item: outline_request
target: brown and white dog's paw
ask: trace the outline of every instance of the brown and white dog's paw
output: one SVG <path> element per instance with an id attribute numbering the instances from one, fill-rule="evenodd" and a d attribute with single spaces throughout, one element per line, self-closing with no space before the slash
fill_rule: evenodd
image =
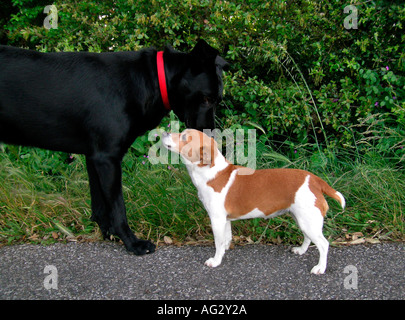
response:
<path id="1" fill-rule="evenodd" d="M 219 266 L 221 263 L 221 261 L 218 261 L 214 259 L 216 258 L 212 258 L 208 259 L 206 262 L 205 260 L 205 265 L 213 268 Z"/>
<path id="2" fill-rule="evenodd" d="M 326 269 L 326 266 L 318 265 L 317 265 L 313 267 L 311 271 L 311 274 L 318 274 L 316 275 L 324 274 Z"/>
<path id="3" fill-rule="evenodd" d="M 303 255 L 307 250 L 306 248 L 298 247 L 294 247 L 290 250 L 294 253 L 299 255 Z"/>

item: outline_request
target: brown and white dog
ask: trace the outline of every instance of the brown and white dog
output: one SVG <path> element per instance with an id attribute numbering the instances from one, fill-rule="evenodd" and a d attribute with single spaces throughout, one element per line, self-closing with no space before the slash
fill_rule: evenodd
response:
<path id="1" fill-rule="evenodd" d="M 311 241 L 316 245 L 320 253 L 319 263 L 311 269 L 311 273 L 318 274 L 323 274 L 326 268 L 329 243 L 323 235 L 322 230 L 324 217 L 328 209 L 328 205 L 323 195 L 323 193 L 337 200 L 344 209 L 345 200 L 342 194 L 333 189 L 323 180 L 310 172 L 294 169 L 273 169 L 253 170 L 232 164 L 219 152 L 216 141 L 198 130 L 185 129 L 182 133 L 164 134 L 162 138 L 163 144 L 168 149 L 181 155 L 192 180 L 198 191 L 198 195 L 209 215 L 215 240 L 216 253 L 214 257 L 207 260 L 204 265 L 214 267 L 220 265 L 225 252 L 229 247 L 232 239 L 231 228 L 231 221 L 235 220 L 261 217 L 266 218 L 272 218 L 290 211 L 304 234 L 304 243 L 299 247 L 293 247 L 292 252 L 302 255 L 307 251 Z"/>

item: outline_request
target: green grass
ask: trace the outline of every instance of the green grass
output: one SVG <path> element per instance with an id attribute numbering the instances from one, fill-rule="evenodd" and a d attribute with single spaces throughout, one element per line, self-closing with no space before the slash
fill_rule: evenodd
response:
<path id="1" fill-rule="evenodd" d="M 84 157 L 75 155 L 75 160 L 68 165 L 65 154 L 42 150 L 3 145 L 0 153 L 0 244 L 11 244 L 29 242 L 46 244 L 61 241 L 101 241 L 99 229 L 90 219 L 90 198 Z M 269 168 L 282 167 L 306 169 L 320 176 L 346 197 L 347 206 L 344 212 L 334 200 L 329 199 L 330 210 L 324 223 L 324 233 L 330 242 L 351 241 L 353 233 L 367 239 L 388 240 L 404 240 L 405 173 L 402 167 L 390 161 L 371 149 L 367 154 L 360 156 L 355 152 L 343 149 L 310 152 L 303 146 L 290 155 L 281 154 L 266 145 L 258 143 L 258 168 Z M 191 243 L 213 239 L 208 216 L 198 198 L 184 165 L 152 165 L 132 150 L 123 160 L 123 184 L 129 224 L 139 237 L 150 239 L 156 243 L 162 242 L 166 235 L 176 243 Z M 302 241 L 302 235 L 291 217 L 285 215 L 271 220 L 256 219 L 233 222 L 233 233 L 237 242 L 296 243 Z"/>

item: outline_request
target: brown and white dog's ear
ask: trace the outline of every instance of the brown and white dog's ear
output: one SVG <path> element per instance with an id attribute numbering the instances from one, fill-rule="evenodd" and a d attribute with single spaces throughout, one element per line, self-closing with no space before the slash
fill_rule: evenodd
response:
<path id="1" fill-rule="evenodd" d="M 208 165 L 210 165 L 210 167 L 212 167 L 216 164 L 214 163 L 216 152 L 216 143 L 214 139 L 209 139 L 208 143 L 204 143 L 200 148 L 200 158 L 201 162 L 197 165 L 200 167 Z"/>
<path id="2" fill-rule="evenodd" d="M 211 149 L 207 146 L 201 146 L 200 149 L 200 159 L 201 161 L 199 165 L 197 165 L 201 167 L 206 165 L 211 164 Z"/>

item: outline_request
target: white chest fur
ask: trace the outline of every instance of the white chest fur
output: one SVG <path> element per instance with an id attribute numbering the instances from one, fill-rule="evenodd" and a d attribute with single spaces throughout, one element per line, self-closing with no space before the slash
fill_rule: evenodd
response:
<path id="1" fill-rule="evenodd" d="M 211 218 L 213 218 L 218 215 L 225 216 L 226 218 L 225 205 L 225 198 L 228 191 L 234 180 L 238 170 L 234 170 L 231 174 L 228 181 L 223 189 L 219 192 L 215 192 L 213 188 L 207 185 L 208 182 L 214 178 L 218 173 L 226 168 L 229 164 L 219 152 L 215 160 L 215 166 L 211 167 L 207 166 L 201 167 L 196 166 L 191 163 L 185 163 L 191 178 L 198 191 L 198 196 Z"/>

